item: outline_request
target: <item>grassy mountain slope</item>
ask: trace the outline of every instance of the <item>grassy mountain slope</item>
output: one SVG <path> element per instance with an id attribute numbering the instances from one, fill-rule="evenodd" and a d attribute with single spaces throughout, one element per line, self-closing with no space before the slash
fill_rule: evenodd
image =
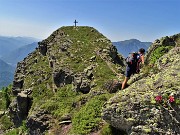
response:
<path id="1" fill-rule="evenodd" d="M 155 42 L 149 47 L 146 57 L 146 63 L 152 64 L 153 65 L 160 57 L 169 52 L 169 50 L 170 50 L 176 46 L 180 46 L 179 44 L 180 40 L 179 42 L 180 38 L 180 34 L 177 34 L 169 37 L 168 36 L 164 37 L 163 37 L 160 39 L 155 40 Z"/>
<path id="2" fill-rule="evenodd" d="M 107 89 L 105 89 L 104 85 L 107 81 L 118 78 L 123 79 L 122 73 L 124 66 L 122 56 L 117 54 L 117 50 L 108 39 L 92 27 L 85 27 L 62 27 L 54 32 L 46 39 L 39 43 L 39 47 L 21 62 L 18 65 L 16 71 L 12 89 L 17 101 L 18 106 L 12 101 L 9 114 L 13 114 L 13 120 L 16 125 L 21 125 L 22 119 L 26 120 L 27 126 L 29 130 L 29 134 L 49 132 L 47 134 L 60 134 L 66 132 L 69 134 L 88 134 L 99 131 L 105 125 L 101 118 L 101 110 L 103 103 L 109 99 L 113 94 L 110 94 Z M 63 129 L 67 126 L 69 130 Z M 17 113 L 15 109 L 19 110 Z"/>

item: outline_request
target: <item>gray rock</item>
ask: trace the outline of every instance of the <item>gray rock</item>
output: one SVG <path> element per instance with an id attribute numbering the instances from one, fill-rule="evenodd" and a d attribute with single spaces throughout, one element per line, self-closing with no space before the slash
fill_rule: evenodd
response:
<path id="1" fill-rule="evenodd" d="M 61 69 L 54 71 L 53 75 L 53 79 L 55 84 L 57 87 L 61 87 L 67 84 L 71 84 L 73 79 L 73 74 L 69 69 L 65 68 L 66 69 Z"/>
<path id="2" fill-rule="evenodd" d="M 85 70 L 84 68 L 84 73 L 85 73 L 88 79 L 92 80 L 93 76 L 93 70 L 94 66 L 92 65 L 88 66 Z"/>
<path id="3" fill-rule="evenodd" d="M 45 56 L 47 52 L 47 44 L 45 44 L 42 42 L 37 43 L 39 44 L 39 51 L 41 54 Z"/>
<path id="4" fill-rule="evenodd" d="M 11 103 L 9 107 L 9 111 L 12 117 L 13 121 L 17 127 L 18 126 L 19 126 L 24 119 L 26 119 L 27 116 L 32 104 L 32 97 L 30 95 L 32 91 L 33 90 L 30 89 L 22 91 L 21 92 L 17 94 L 17 98 L 14 99 Z"/>
<path id="5" fill-rule="evenodd" d="M 121 82 L 120 82 L 117 80 L 111 80 L 107 81 L 103 86 L 103 89 L 105 89 L 110 93 L 114 93 L 121 89 Z"/>
<path id="6" fill-rule="evenodd" d="M 16 95 L 20 92 L 23 87 L 24 80 L 14 80 L 13 82 L 13 86 L 12 91 L 14 95 Z"/>
<path id="7" fill-rule="evenodd" d="M 47 111 L 43 110 L 38 110 L 37 112 L 33 112 L 35 113 L 33 114 L 29 116 L 28 115 L 27 122 L 27 126 L 29 130 L 29 135 L 43 135 L 45 131 L 49 129 L 50 127 L 50 120 L 52 120 L 52 117 Z"/>
<path id="8" fill-rule="evenodd" d="M 67 50 L 70 46 L 71 44 L 69 42 L 65 42 L 61 44 L 63 45 L 60 46 L 61 51 L 64 51 L 62 52 L 66 51 L 67 51 Z"/>
<path id="9" fill-rule="evenodd" d="M 90 59 L 91 62 L 95 60 L 96 58 L 96 56 L 92 56 Z"/>
<path id="10" fill-rule="evenodd" d="M 90 80 L 87 79 L 86 76 L 85 76 L 82 74 L 77 74 L 79 75 L 75 75 L 74 77 L 73 86 L 74 84 L 74 89 L 75 91 L 79 91 L 85 94 L 85 93 L 89 93 L 90 89 L 91 89 L 90 84 Z"/>

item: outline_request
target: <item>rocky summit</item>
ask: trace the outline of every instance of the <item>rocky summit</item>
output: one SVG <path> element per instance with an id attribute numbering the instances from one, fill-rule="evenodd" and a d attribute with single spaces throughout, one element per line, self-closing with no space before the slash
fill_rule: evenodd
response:
<path id="1" fill-rule="evenodd" d="M 9 107 L 9 113 L 16 127 L 21 126 L 24 121 L 30 135 L 45 134 L 45 133 L 52 134 L 89 134 L 93 132 L 97 132 L 104 124 L 101 118 L 101 110 L 103 103 L 109 99 L 114 94 L 110 94 L 117 91 L 120 87 L 119 87 L 111 88 L 111 83 L 117 82 L 118 78 L 122 80 L 123 75 L 124 65 L 122 56 L 117 53 L 117 49 L 113 46 L 110 40 L 109 40 L 95 29 L 91 27 L 85 27 L 63 27 L 55 31 L 46 39 L 38 43 L 38 46 L 35 51 L 31 53 L 22 61 L 18 63 L 13 82 L 12 90 L 14 97 Z M 112 89 L 110 92 L 108 88 Z"/>

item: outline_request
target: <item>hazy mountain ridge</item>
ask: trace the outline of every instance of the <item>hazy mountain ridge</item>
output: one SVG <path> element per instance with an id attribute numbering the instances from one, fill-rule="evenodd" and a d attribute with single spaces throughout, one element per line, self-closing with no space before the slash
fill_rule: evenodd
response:
<path id="1" fill-rule="evenodd" d="M 9 72 L 5 71 L 4 72 L 0 72 L 0 90 L 2 87 L 6 87 L 13 82 L 14 73 Z"/>
<path id="2" fill-rule="evenodd" d="M 13 78 L 14 71 L 16 67 L 17 63 L 18 62 L 22 60 L 31 52 L 36 49 L 34 48 L 37 47 L 37 42 L 34 41 L 38 41 L 38 39 L 30 37 L 14 37 L 0 36 L 0 60 L 1 58 L 0 64 L 1 70 L 0 68 L 1 79 L 2 83 L 0 83 L 0 87 L 7 86 L 12 82 Z"/>
<path id="3" fill-rule="evenodd" d="M 10 52 L 13 51 L 13 50 L 28 44 L 32 44 L 31 43 L 39 41 L 39 39 L 37 39 L 29 37 L 12 37 L 0 36 L 0 56 L 1 58 L 4 54 L 5 55 Z"/>
<path id="4" fill-rule="evenodd" d="M 8 63 L 14 66 L 16 66 L 18 62 L 22 61 L 29 53 L 33 52 L 38 45 L 38 44 L 39 43 L 35 42 L 27 45 L 25 45 L 14 50 L 4 55 L 1 59 L 2 59 Z"/>
<path id="5" fill-rule="evenodd" d="M 139 52 L 137 51 L 141 48 L 144 48 L 147 52 L 148 47 L 153 43 L 151 42 L 142 42 L 136 39 L 132 39 L 128 40 L 120 41 L 116 42 L 112 42 L 114 46 L 116 46 L 117 49 L 120 54 L 121 54 L 126 58 L 129 54 L 131 52 Z"/>
<path id="6" fill-rule="evenodd" d="M 8 72 L 6 71 L 11 72 L 13 73 L 14 72 L 14 68 L 2 60 L 0 58 L 0 71 L 2 72 L 6 72 L 4 71 Z"/>
<path id="7" fill-rule="evenodd" d="M 11 82 L 12 84 L 15 68 L 16 67 L 13 67 L 2 60 L 0 58 L 0 88 L 8 86 Z"/>

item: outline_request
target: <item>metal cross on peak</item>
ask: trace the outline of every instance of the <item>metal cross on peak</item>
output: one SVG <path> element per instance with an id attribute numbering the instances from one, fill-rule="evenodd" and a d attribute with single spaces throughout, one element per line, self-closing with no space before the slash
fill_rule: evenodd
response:
<path id="1" fill-rule="evenodd" d="M 75 18 L 74 24 L 75 22 L 75 26 L 76 28 L 76 24 L 78 23 Z"/>

